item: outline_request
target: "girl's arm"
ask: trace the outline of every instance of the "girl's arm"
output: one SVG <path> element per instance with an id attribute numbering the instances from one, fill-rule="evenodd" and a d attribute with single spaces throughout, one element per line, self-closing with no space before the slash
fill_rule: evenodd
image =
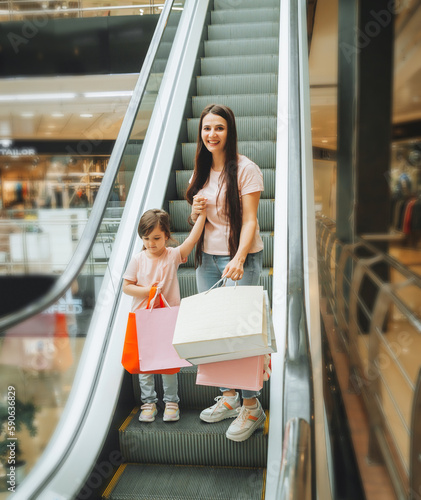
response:
<path id="1" fill-rule="evenodd" d="M 195 195 L 193 198 L 192 209 L 190 217 L 193 223 L 195 223 L 198 217 L 201 213 L 205 213 L 206 215 L 206 204 L 207 200 L 204 196 Z"/>
<path id="2" fill-rule="evenodd" d="M 149 296 L 150 291 L 153 285 L 149 286 L 142 286 L 138 285 L 134 282 L 129 281 L 125 279 L 124 278 L 122 287 L 123 293 L 124 293 L 130 296 L 135 297 L 142 299 L 148 298 Z"/>
<path id="3" fill-rule="evenodd" d="M 230 278 L 234 280 L 238 280 L 242 278 L 244 270 L 243 271 L 243 266 L 254 238 L 257 224 L 257 211 L 260 198 L 260 191 L 248 194 L 242 196 L 242 225 L 238 250 L 232 260 L 226 266 L 222 275 L 223 277 Z"/>
<path id="4" fill-rule="evenodd" d="M 199 239 L 204 227 L 206 219 L 206 210 L 202 210 L 195 223 L 193 227 L 185 241 L 179 246 L 182 259 L 186 259 L 193 249 L 195 245 Z"/>

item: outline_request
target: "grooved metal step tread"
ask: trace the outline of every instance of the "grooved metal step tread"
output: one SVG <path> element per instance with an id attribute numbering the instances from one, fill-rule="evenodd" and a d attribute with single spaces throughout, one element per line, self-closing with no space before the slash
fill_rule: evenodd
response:
<path id="1" fill-rule="evenodd" d="M 263 94 L 249 94 L 227 95 L 229 94 L 195 96 L 192 100 L 194 118 L 199 118 L 204 108 L 211 103 L 215 103 L 225 105 L 231 108 L 236 118 L 248 116 L 260 116 L 264 115 L 269 116 L 276 116 L 277 112 L 277 93 L 265 93 Z"/>
<path id="2" fill-rule="evenodd" d="M 197 96 L 209 96 L 221 94 L 228 94 L 233 95 L 238 94 L 268 94 L 277 92 L 278 79 L 276 74 L 270 73 L 266 74 L 246 74 L 224 75 L 197 76 Z M 253 95 L 248 98 L 253 99 Z M 260 115 L 265 114 L 261 111 Z"/>
<path id="3" fill-rule="evenodd" d="M 208 40 L 228 40 L 248 38 L 253 38 L 274 37 L 279 35 L 279 22 L 271 22 L 255 22 L 241 23 L 209 25 L 208 30 Z"/>
<path id="4" fill-rule="evenodd" d="M 276 162 L 276 141 L 238 141 L 238 153 L 246 156 L 258 165 L 260 169 L 271 168 L 275 168 Z M 182 144 L 182 150 L 183 168 L 190 170 L 194 168 L 194 163 L 197 144 L 194 142 Z"/>
<path id="5" fill-rule="evenodd" d="M 119 432 L 121 451 L 125 461 L 139 463 L 161 463 L 183 465 L 202 465 L 248 467 L 266 467 L 266 462 L 268 439 L 268 411 L 266 422 L 256 430 L 250 438 L 243 442 L 239 443 L 228 440 L 225 434 L 233 419 L 228 419 L 211 424 L 201 421 L 199 417 L 200 410 L 185 409 L 180 411 L 180 420 L 176 422 L 164 422 L 160 411 L 154 422 L 149 423 L 139 422 L 138 417 L 140 408 L 125 429 Z"/>
<path id="6" fill-rule="evenodd" d="M 258 0 L 260 1 L 252 0 L 214 0 L 214 10 L 223 9 L 242 9 L 246 8 L 251 9 L 258 9 L 261 7 L 270 7 L 279 6 L 279 0 Z"/>
<path id="7" fill-rule="evenodd" d="M 230 74 L 277 73 L 278 69 L 278 56 L 273 54 L 266 54 L 264 55 L 223 56 L 217 57 L 205 57 L 201 59 L 201 72 L 202 76 L 213 75 Z"/>
<path id="8" fill-rule="evenodd" d="M 279 42 L 277 37 L 269 37 L 267 38 L 256 38 L 229 40 L 212 40 L 204 42 L 205 54 L 206 57 L 242 55 L 271 54 L 277 54 L 279 50 Z"/>
<path id="9" fill-rule="evenodd" d="M 277 116 L 249 116 L 247 117 L 240 117 L 236 118 L 237 138 L 241 141 L 275 141 L 277 133 Z M 189 118 L 187 122 L 188 138 L 189 142 L 194 142 L 197 136 L 199 123 L 199 118 Z"/>
<path id="10" fill-rule="evenodd" d="M 103 498 L 107 500 L 239 500 L 261 500 L 264 491 L 266 470 L 262 468 L 241 468 L 186 466 L 139 464 L 123 464 L 117 472 L 118 478 L 104 494 Z"/>
<path id="11" fill-rule="evenodd" d="M 256 22 L 273 21 L 279 21 L 280 16 L 279 3 L 277 7 L 268 7 L 256 9 L 241 8 L 241 6 L 237 6 L 235 10 L 233 9 L 215 10 L 211 12 L 211 21 L 212 25 L 219 24 L 243 23 L 248 22 L 252 19 Z"/>

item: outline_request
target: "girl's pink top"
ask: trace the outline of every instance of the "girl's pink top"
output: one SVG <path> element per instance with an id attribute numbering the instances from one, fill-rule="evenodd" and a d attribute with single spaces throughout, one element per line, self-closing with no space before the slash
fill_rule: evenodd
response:
<path id="1" fill-rule="evenodd" d="M 160 257 L 156 259 L 149 258 L 144 250 L 134 256 L 128 265 L 123 278 L 140 286 L 150 286 L 157 282 L 161 288 L 161 292 L 171 307 L 180 304 L 180 294 L 179 285 L 177 277 L 177 270 L 180 264 L 186 262 L 186 259 L 182 260 L 179 247 L 173 248 L 167 246 Z M 131 311 L 133 312 L 139 308 L 146 309 L 148 298 L 144 299 L 133 297 Z"/>

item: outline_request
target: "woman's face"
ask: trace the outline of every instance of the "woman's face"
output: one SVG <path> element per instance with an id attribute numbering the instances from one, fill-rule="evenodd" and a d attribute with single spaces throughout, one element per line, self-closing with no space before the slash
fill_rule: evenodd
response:
<path id="1" fill-rule="evenodd" d="M 205 146 L 212 154 L 225 152 L 225 148 L 227 140 L 228 130 L 227 121 L 218 115 L 210 113 L 203 117 L 201 134 L 202 140 Z"/>

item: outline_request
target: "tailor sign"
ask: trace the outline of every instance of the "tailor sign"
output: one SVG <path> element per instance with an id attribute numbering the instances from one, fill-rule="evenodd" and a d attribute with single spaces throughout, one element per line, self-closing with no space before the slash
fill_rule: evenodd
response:
<path id="1" fill-rule="evenodd" d="M 20 148 L 12 147 L 0 147 L 0 155 L 3 156 L 32 156 L 36 155 L 36 150 L 33 148 L 29 147 L 25 148 L 25 147 Z"/>

